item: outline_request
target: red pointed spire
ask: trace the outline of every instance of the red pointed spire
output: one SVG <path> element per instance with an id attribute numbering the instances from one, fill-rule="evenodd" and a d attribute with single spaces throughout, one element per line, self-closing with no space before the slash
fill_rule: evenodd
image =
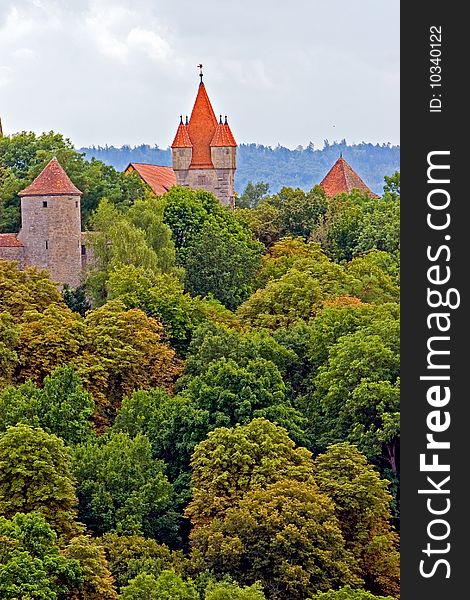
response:
<path id="1" fill-rule="evenodd" d="M 72 182 L 56 158 L 54 156 L 31 184 L 19 193 L 20 196 L 38 196 L 61 195 L 81 195 L 82 193 Z"/>
<path id="2" fill-rule="evenodd" d="M 192 160 L 190 168 L 213 168 L 210 149 L 210 145 L 218 125 L 216 117 L 205 88 L 205 84 L 201 81 L 188 125 L 188 133 L 193 146 Z"/>
<path id="3" fill-rule="evenodd" d="M 179 125 L 173 142 L 171 146 L 173 148 L 190 148 L 193 146 L 189 136 L 187 126 L 183 124 L 182 119 Z"/>
<path id="4" fill-rule="evenodd" d="M 229 126 L 227 120 L 223 124 L 221 119 L 220 119 L 210 145 L 213 147 L 236 147 L 237 145 L 233 135 Z"/>
<path id="5" fill-rule="evenodd" d="M 333 197 L 341 193 L 349 193 L 354 189 L 362 190 L 372 197 L 379 197 L 372 192 L 359 176 L 346 161 L 341 155 L 321 182 L 320 185 L 324 190 L 328 197 Z"/>

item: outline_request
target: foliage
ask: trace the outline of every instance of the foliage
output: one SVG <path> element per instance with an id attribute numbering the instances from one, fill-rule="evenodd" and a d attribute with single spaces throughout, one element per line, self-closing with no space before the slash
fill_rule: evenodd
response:
<path id="1" fill-rule="evenodd" d="M 163 223 L 161 211 L 153 198 L 141 201 L 126 214 L 121 213 L 112 203 L 103 198 L 92 218 L 94 233 L 89 237 L 93 256 L 87 279 L 87 287 L 93 299 L 95 305 L 100 305 L 107 299 L 106 286 L 109 278 L 115 269 L 127 265 L 136 267 L 151 275 L 158 275 L 164 273 L 177 273 L 175 266 L 175 252 L 173 244 L 170 238 L 170 229 Z"/>
<path id="2" fill-rule="evenodd" d="M 198 305 L 189 294 L 184 292 L 183 286 L 176 276 L 168 274 L 153 276 L 142 269 L 131 265 L 125 265 L 115 269 L 110 275 L 106 286 L 108 299 L 119 298 L 128 309 L 137 308 L 142 310 L 148 315 L 161 321 L 172 344 L 181 354 L 185 352 L 190 341 L 192 333 L 197 324 L 204 318 Z"/>
<path id="3" fill-rule="evenodd" d="M 184 561 L 181 553 L 170 551 L 168 547 L 159 543 L 153 539 L 135 535 L 120 535 L 113 533 L 107 533 L 98 541 L 104 546 L 109 562 L 109 566 L 119 588 L 123 587 L 128 584 L 130 580 L 142 573 L 150 574 L 156 577 L 164 570 L 172 570 L 179 573 L 183 568 Z"/>
<path id="4" fill-rule="evenodd" d="M 108 564 L 103 547 L 94 540 L 88 536 L 83 535 L 73 538 L 66 547 L 64 553 L 65 557 L 78 561 L 83 575 L 83 583 L 73 591 L 71 596 L 73 600 L 117 600 L 118 596 L 114 587 L 114 580 L 109 570 Z"/>
<path id="5" fill-rule="evenodd" d="M 313 381 L 314 390 L 311 399 L 312 420 L 316 433 L 317 439 L 325 445 L 345 440 L 356 443 L 369 459 L 379 459 L 383 453 L 389 467 L 397 469 L 399 390 L 399 325 L 397 320 L 390 318 L 385 321 L 377 322 L 369 328 L 360 329 L 342 336 L 329 350 L 328 361 L 320 367 Z"/>
<path id="6" fill-rule="evenodd" d="M 284 478 L 302 481 L 308 481 L 312 474 L 311 454 L 304 448 L 297 448 L 284 429 L 262 418 L 258 418 L 243 426 L 238 425 L 230 429 L 222 427 L 210 433 L 195 449 L 191 463 L 193 471 L 192 477 L 193 497 L 185 513 L 191 518 L 193 526 L 203 524 L 218 516 L 223 516 L 229 507 L 236 504 L 249 490 L 272 483 Z"/>
<path id="7" fill-rule="evenodd" d="M 14 600 L 21 598 L 35 600 L 56 600 L 69 596 L 73 589 L 81 587 L 83 583 L 83 575 L 79 562 L 73 558 L 62 556 L 59 551 L 57 537 L 54 531 L 41 515 L 33 512 L 26 514 L 18 512 L 9 520 L 0 515 L 0 541 L 2 549 L 0 553 L 0 598 Z"/>
<path id="8" fill-rule="evenodd" d="M 23 423 L 40 427 L 47 432 L 62 438 L 67 443 L 77 443 L 84 440 L 92 434 L 90 418 L 93 412 L 94 403 L 90 394 L 83 389 L 81 380 L 71 366 L 57 367 L 44 381 L 42 389 L 30 380 L 16 388 L 11 386 L 0 392 L 0 431 L 5 430 L 8 426 Z"/>
<path id="9" fill-rule="evenodd" d="M 252 181 L 249 181 L 246 186 L 243 192 L 240 196 L 236 198 L 236 206 L 242 208 L 256 208 L 261 200 L 268 194 L 269 190 L 269 184 L 264 182 L 258 182 L 254 184 Z"/>
<path id="10" fill-rule="evenodd" d="M 70 455 L 62 440 L 37 428 L 24 425 L 19 425 L 8 429 L 0 437 L 0 513 L 9 519 L 17 512 L 30 512 L 35 511 L 44 517 L 60 536 L 69 537 L 79 531 L 79 525 L 75 522 L 77 501 L 75 493 L 74 481 L 72 476 Z"/>
<path id="11" fill-rule="evenodd" d="M 84 284 L 74 289 L 71 288 L 65 283 L 62 292 L 62 296 L 65 303 L 71 310 L 78 313 L 83 317 L 87 311 L 91 308 L 91 304 L 88 299 L 86 295 L 86 288 Z"/>
<path id="12" fill-rule="evenodd" d="M 385 597 L 383 596 L 377 596 L 363 589 L 353 589 L 349 586 L 345 586 L 339 590 L 330 590 L 326 592 L 319 592 L 308 600 L 395 600 L 390 596 Z"/>
<path id="13" fill-rule="evenodd" d="M 315 480 L 321 490 L 333 500 L 337 517 L 348 549 L 353 553 L 357 560 L 367 589 L 375 593 L 399 595 L 399 558 L 397 550 L 397 536 L 390 525 L 392 515 L 390 509 L 392 498 L 387 490 L 388 482 L 381 480 L 378 474 L 356 447 L 346 443 L 340 443 L 329 447 L 326 451 L 315 459 Z"/>
<path id="14" fill-rule="evenodd" d="M 122 591 L 121 598 L 124 600 L 198 600 L 199 596 L 192 582 L 183 580 L 182 577 L 169 570 L 163 571 L 156 579 L 155 576 L 142 573 L 129 582 L 128 586 L 124 587 Z"/>
<path id="15" fill-rule="evenodd" d="M 301 414 L 292 407 L 286 396 L 286 388 L 279 370 L 273 362 L 260 358 L 250 361 L 244 366 L 239 366 L 235 361 L 222 358 L 211 363 L 203 375 L 193 378 L 183 393 L 191 398 L 198 408 L 207 411 L 210 421 L 210 428 L 229 427 L 239 424 L 246 424 L 254 418 L 264 417 L 286 428 L 295 440 L 303 439 L 305 420 Z"/>
<path id="16" fill-rule="evenodd" d="M 86 330 L 86 345 L 77 363 L 77 368 L 88 390 L 92 392 L 101 409 L 101 417 L 106 424 L 113 417 L 122 397 L 136 389 L 142 389 L 160 385 L 171 391 L 174 382 L 181 370 L 181 364 L 174 352 L 164 340 L 164 330 L 159 321 L 148 316 L 142 311 L 138 309 L 125 310 L 124 304 L 119 300 L 113 300 L 87 314 L 84 323 Z"/>
<path id="17" fill-rule="evenodd" d="M 77 481 L 78 498 L 80 502 L 79 513 L 81 518 L 91 530 L 98 534 L 113 532 L 129 534 L 142 534 L 152 537 L 157 536 L 160 529 L 165 525 L 163 516 L 171 501 L 171 487 L 164 473 L 164 465 L 159 461 L 153 459 L 149 441 L 144 435 L 138 435 L 133 439 L 124 433 L 109 433 L 94 441 L 77 446 L 74 451 L 74 471 Z"/>
<path id="18" fill-rule="evenodd" d="M 48 307 L 53 304 L 62 304 L 61 296 L 55 284 L 51 281 L 48 273 L 44 270 L 40 271 L 34 267 L 28 267 L 20 271 L 16 262 L 0 260 L 0 306 L 3 311 L 7 311 L 16 318 L 21 318 L 25 311 L 35 311 L 42 312 Z"/>
<path id="19" fill-rule="evenodd" d="M 295 189 L 284 187 L 275 195 L 262 199 L 254 209 L 246 209 L 240 214 L 240 218 L 248 224 L 258 239 L 268 246 L 286 236 L 299 236 L 306 240 L 310 237 L 320 221 L 327 208 L 327 200 L 324 192 L 319 186 L 315 186 L 307 193 L 299 188 Z"/>
<path id="20" fill-rule="evenodd" d="M 18 355 L 15 349 L 19 335 L 19 331 L 11 314 L 7 312 L 0 312 L 0 390 L 12 381 L 14 371 L 18 363 Z"/>
<path id="21" fill-rule="evenodd" d="M 262 246 L 254 241 L 247 229 L 227 208 L 223 207 L 213 195 L 203 190 L 195 191 L 175 186 L 163 197 L 164 207 L 164 221 L 171 228 L 179 262 L 185 269 L 185 288 L 195 295 L 206 295 L 211 294 L 229 308 L 234 308 L 250 294 L 253 276 L 259 264 Z"/>
<path id="22" fill-rule="evenodd" d="M 258 583 L 248 586 L 241 587 L 235 583 L 231 582 L 220 582 L 211 584 L 207 587 L 204 600 L 265 600 L 265 596 L 262 590 L 262 586 Z"/>
<path id="23" fill-rule="evenodd" d="M 23 382 L 29 379 L 36 382 L 40 382 L 52 371 L 59 366 L 73 362 L 80 356 L 85 342 L 85 325 L 79 314 L 62 305 L 52 304 L 41 312 L 31 310 L 24 313 L 22 322 L 20 324 L 20 335 L 16 351 L 19 357 L 20 367 L 17 374 L 17 381 Z"/>
<path id="24" fill-rule="evenodd" d="M 218 573 L 228 573 L 242 584 L 251 584 L 258 580 L 262 583 L 269 598 L 276 600 L 287 598 L 301 600 L 308 594 L 347 584 L 360 584 L 361 580 L 356 574 L 356 566 L 353 558 L 345 548 L 344 542 L 331 500 L 317 489 L 315 485 L 287 479 L 282 479 L 262 489 L 255 488 L 245 494 L 232 508 L 228 508 L 223 518 L 215 518 L 209 525 L 196 529 L 192 536 L 194 559 Z"/>

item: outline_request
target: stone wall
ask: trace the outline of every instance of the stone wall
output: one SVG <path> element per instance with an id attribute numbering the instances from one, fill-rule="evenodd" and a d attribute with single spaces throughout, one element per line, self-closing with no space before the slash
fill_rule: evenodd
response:
<path id="1" fill-rule="evenodd" d="M 75 195 L 61 195 L 59 196 L 26 196 L 22 198 L 21 206 L 22 226 L 18 238 L 24 245 L 25 264 L 32 265 L 49 270 L 52 280 L 62 283 L 66 283 L 72 287 L 77 287 L 81 282 L 81 245 L 80 197 Z"/>
<path id="2" fill-rule="evenodd" d="M 0 247 L 0 260 L 15 261 L 19 263 L 20 270 L 25 267 L 24 254 L 24 248 L 20 246 L 12 247 Z"/>
<path id="3" fill-rule="evenodd" d="M 224 206 L 233 206 L 234 198 L 234 170 L 230 169 L 189 169 L 185 171 L 175 171 L 177 183 L 177 185 L 185 186 L 194 189 L 203 189 L 213 193 Z"/>

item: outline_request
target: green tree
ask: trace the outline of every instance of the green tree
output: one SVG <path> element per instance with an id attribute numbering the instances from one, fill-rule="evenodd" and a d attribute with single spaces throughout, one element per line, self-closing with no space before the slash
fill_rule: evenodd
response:
<path id="1" fill-rule="evenodd" d="M 122 600 L 198 600 L 199 596 L 193 584 L 190 580 L 185 580 L 180 576 L 169 570 L 160 572 L 162 573 L 157 577 L 144 573 L 141 574 L 129 582 L 129 585 L 123 588 L 121 596 Z"/>
<path id="2" fill-rule="evenodd" d="M 188 248 L 188 255 L 184 262 L 185 272 L 185 285 L 190 294 L 203 296 L 212 295 L 230 309 L 234 309 L 248 297 L 253 288 L 253 279 L 260 265 L 261 245 L 253 241 L 248 235 L 239 233 L 234 234 L 227 228 L 214 227 L 213 223 L 208 222 L 202 228 L 199 234 Z"/>
<path id="3" fill-rule="evenodd" d="M 163 328 L 160 322 L 148 316 L 139 309 L 126 310 L 124 304 L 119 300 L 113 300 L 87 314 L 84 323 L 86 331 L 86 344 L 82 353 L 75 363 L 78 371 L 87 388 L 93 395 L 99 407 L 98 425 L 108 424 L 113 418 L 123 396 L 131 393 L 135 389 L 143 389 L 155 386 L 161 386 L 171 391 L 174 382 L 181 370 L 181 362 L 176 356 L 175 352 L 165 341 Z"/>
<path id="4" fill-rule="evenodd" d="M 190 459 L 196 445 L 205 438 L 210 428 L 209 424 L 210 416 L 207 410 L 198 407 L 190 398 L 181 396 L 170 397 L 164 390 L 159 389 L 137 390 L 130 396 L 124 398 L 112 429 L 124 432 L 133 437 L 140 433 L 147 436 L 151 444 L 154 457 L 164 461 L 168 468 L 168 475 L 175 484 L 176 491 L 183 494 L 185 501 L 189 484 Z"/>
<path id="5" fill-rule="evenodd" d="M 162 197 L 164 208 L 163 219 L 170 226 L 177 251 L 178 263 L 186 269 L 185 283 L 187 290 L 194 294 L 212 295 L 230 308 L 240 303 L 249 292 L 254 273 L 258 266 L 262 248 L 252 237 L 246 226 L 211 194 L 203 190 L 191 190 L 179 187 L 175 187 Z"/>
<path id="6" fill-rule="evenodd" d="M 86 312 L 91 308 L 91 304 L 88 299 L 86 293 L 86 289 L 85 285 L 81 285 L 74 289 L 71 288 L 65 283 L 62 292 L 62 296 L 65 303 L 72 311 L 79 313 L 82 317 L 85 316 Z"/>
<path id="7" fill-rule="evenodd" d="M 3 311 L 7 311 L 16 318 L 21 318 L 25 311 L 35 311 L 42 312 L 51 305 L 56 304 L 62 304 L 61 296 L 56 286 L 51 280 L 47 271 L 40 271 L 34 267 L 28 267 L 20 271 L 16 262 L 1 260 L 0 263 L 0 305 Z"/>
<path id="8" fill-rule="evenodd" d="M 396 171 L 392 176 L 384 176 L 385 183 L 384 188 L 384 193 L 385 197 L 389 197 L 393 200 L 399 199 L 400 195 L 400 172 Z"/>
<path id="9" fill-rule="evenodd" d="M 330 590 L 326 592 L 320 592 L 316 594 L 308 600 L 395 600 L 390 596 L 385 597 L 383 596 L 377 596 L 363 589 L 354 589 L 349 586 L 345 586 L 339 590 Z"/>
<path id="10" fill-rule="evenodd" d="M 257 581 L 261 582 L 269 599 L 276 600 L 287 598 L 294 600 L 303 600 L 307 594 L 347 584 L 357 585 L 361 583 L 353 557 L 345 548 L 344 542 L 334 510 L 333 502 L 314 485 L 292 480 L 282 479 L 261 489 L 255 488 L 245 494 L 239 502 L 227 510 L 223 518 L 213 520 L 209 525 L 196 529 L 192 535 L 194 560 L 213 570 L 217 574 L 228 573 L 242 584 L 249 585 Z"/>
<path id="11" fill-rule="evenodd" d="M 388 302 L 399 302 L 399 296 L 398 266 L 396 258 L 388 253 L 374 249 L 356 257 L 347 264 L 347 272 L 356 280 L 352 287 L 355 296 L 365 302 L 387 303 Z"/>
<path id="12" fill-rule="evenodd" d="M 254 326 L 274 329 L 287 326 L 299 320 L 308 320 L 313 317 L 327 299 L 347 294 L 351 291 L 352 278 L 346 273 L 342 267 L 328 261 L 304 259 L 298 262 L 278 279 L 269 279 L 265 287 L 257 290 L 250 298 L 239 307 L 237 313 L 240 318 Z"/>
<path id="13" fill-rule="evenodd" d="M 61 555 L 56 534 L 49 524 L 37 513 L 31 512 L 27 514 L 17 513 L 9 520 L 0 515 L 0 542 L 2 549 L 0 553 L 0 594 L 2 599 L 30 598 L 36 600 L 55 600 L 59 598 L 68 597 L 73 588 L 81 586 L 83 582 L 83 574 L 78 561 Z"/>
<path id="14" fill-rule="evenodd" d="M 189 294 L 184 292 L 183 285 L 175 275 L 165 274 L 154 276 L 133 265 L 124 265 L 113 270 L 106 285 L 108 299 L 119 298 L 128 309 L 135 308 L 141 309 L 148 315 L 161 321 L 172 344 L 180 353 L 184 353 L 187 349 L 193 330 L 204 317 L 198 305 Z"/>
<path id="15" fill-rule="evenodd" d="M 313 382 L 314 390 L 310 400 L 311 420 L 315 431 L 314 436 L 324 445 L 347 440 L 358 445 L 370 460 L 380 461 L 381 456 L 393 470 L 397 468 L 399 392 L 399 321 L 388 319 L 369 328 L 361 329 L 340 338 L 329 350 L 328 362 L 319 368 Z"/>
<path id="16" fill-rule="evenodd" d="M 74 361 L 82 353 L 85 340 L 85 329 L 83 320 L 79 315 L 63 305 L 53 304 L 41 312 L 33 311 L 25 311 L 19 330 L 20 334 L 17 349 L 20 364 L 17 370 L 17 381 L 22 382 L 30 379 L 40 383 L 51 371 L 60 366 Z"/>
<path id="17" fill-rule="evenodd" d="M 263 417 L 275 422 L 286 428 L 295 440 L 303 439 L 304 418 L 290 404 L 286 397 L 286 388 L 280 372 L 274 363 L 261 358 L 249 361 L 245 366 L 239 366 L 234 360 L 222 358 L 212 362 L 203 374 L 192 379 L 183 394 L 188 395 L 198 407 L 208 412 L 210 420 L 211 429 L 223 426 L 231 427 L 238 423 L 246 424 L 254 418 Z"/>
<path id="18" fill-rule="evenodd" d="M 90 394 L 84 390 L 80 379 L 72 367 L 65 365 L 54 370 L 49 377 L 45 377 L 42 389 L 31 381 L 16 387 L 9 387 L 0 393 L 0 430 L 5 430 L 8 426 L 22 423 L 42 427 L 46 432 L 54 434 L 61 438 L 67 443 L 78 443 L 92 434 L 90 418 L 93 412 L 94 403 Z"/>
<path id="19" fill-rule="evenodd" d="M 186 511 L 194 527 L 206 523 L 215 517 L 222 516 L 231 505 L 235 505 L 248 491 L 286 478 L 302 481 L 307 481 L 312 478 L 312 467 L 311 454 L 303 447 L 296 448 L 284 429 L 262 418 L 258 418 L 243 426 L 238 425 L 232 429 L 218 428 L 196 447 L 191 462 L 193 473 L 192 479 L 193 497 Z"/>
<path id="20" fill-rule="evenodd" d="M 80 516 L 90 529 L 99 534 L 107 532 L 135 533 L 155 537 L 161 529 L 165 527 L 165 512 L 171 505 L 172 490 L 164 472 L 164 463 L 153 459 L 149 441 L 144 435 L 137 435 L 133 440 L 123 433 L 109 433 L 92 442 L 77 446 L 74 451 L 74 472 L 77 479 L 77 487 L 80 504 L 79 511 Z"/>
<path id="21" fill-rule="evenodd" d="M 241 587 L 235 583 L 231 582 L 217 582 L 209 585 L 206 589 L 204 600 L 265 600 L 265 596 L 263 592 L 261 584 L 258 583 L 248 586 Z"/>
<path id="22" fill-rule="evenodd" d="M 106 533 L 99 541 L 105 548 L 110 568 L 119 589 L 125 586 L 133 579 L 142 573 L 147 573 L 157 578 L 163 570 L 171 570 L 178 573 L 182 572 L 185 561 L 181 552 L 172 551 L 165 545 L 159 543 L 155 540 L 137 535 L 120 535 L 113 533 Z"/>
<path id="23" fill-rule="evenodd" d="M 110 572 L 104 549 L 99 543 L 88 536 L 83 535 L 73 538 L 64 550 L 64 557 L 78 561 L 83 574 L 83 582 L 72 591 L 71 598 L 74 600 L 117 600 L 118 596 L 114 586 L 114 580 Z"/>
<path id="24" fill-rule="evenodd" d="M 17 512 L 27 512 L 36 511 L 46 519 L 60 536 L 69 537 L 80 529 L 76 521 L 76 508 L 77 502 L 71 468 L 70 455 L 62 440 L 37 428 L 24 425 L 14 427 L 10 427 L 0 437 L 0 513 L 9 519 Z"/>
<path id="25" fill-rule="evenodd" d="M 269 193 L 269 184 L 264 182 L 257 182 L 254 185 L 252 181 L 249 181 L 246 186 L 241 196 L 236 198 L 236 206 L 242 208 L 247 208 L 249 209 L 256 208 L 261 200 Z"/>
<path id="26" fill-rule="evenodd" d="M 19 335 L 18 327 L 15 325 L 13 317 L 7 312 L 0 312 L 0 389 L 12 382 L 13 374 L 18 362 L 18 355 L 15 349 Z"/>
<path id="27" fill-rule="evenodd" d="M 390 525 L 392 516 L 390 509 L 392 498 L 387 489 L 389 483 L 379 478 L 378 474 L 356 447 L 346 443 L 340 443 L 329 447 L 326 451 L 315 459 L 315 479 L 321 491 L 333 500 L 336 514 L 348 549 L 352 552 L 358 562 L 367 589 L 377 594 L 399 595 L 399 556 L 397 550 L 398 537 Z"/>

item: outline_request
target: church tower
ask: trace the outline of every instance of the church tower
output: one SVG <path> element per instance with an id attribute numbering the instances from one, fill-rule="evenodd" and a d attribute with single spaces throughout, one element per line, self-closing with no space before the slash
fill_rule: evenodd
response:
<path id="1" fill-rule="evenodd" d="M 71 181 L 57 159 L 53 158 L 31 184 L 19 193 L 21 200 L 21 229 L 17 237 L 24 247 L 24 263 L 49 271 L 53 281 L 67 284 L 74 288 L 81 284 L 81 229 L 80 206 L 81 192 Z"/>
<path id="2" fill-rule="evenodd" d="M 177 185 L 186 186 L 196 189 L 204 189 L 213 193 L 224 206 L 234 207 L 234 176 L 236 168 L 236 149 L 237 145 L 228 124 L 227 117 L 222 122 L 222 116 L 217 120 L 202 80 L 202 65 L 200 65 L 200 82 L 196 98 L 189 121 L 183 122 L 182 115 L 172 146 L 172 164 L 176 177 Z"/>

